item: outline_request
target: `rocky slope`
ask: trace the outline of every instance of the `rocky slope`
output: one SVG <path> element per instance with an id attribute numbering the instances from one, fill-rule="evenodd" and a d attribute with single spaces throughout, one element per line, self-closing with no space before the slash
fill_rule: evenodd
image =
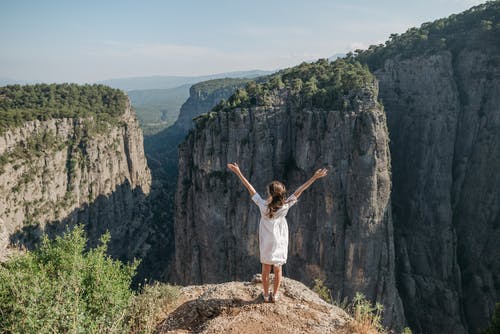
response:
<path id="1" fill-rule="evenodd" d="M 393 211 L 397 258 L 396 270 L 399 288 L 410 327 L 417 333 L 475 333 L 481 328 L 486 328 L 500 294 L 500 175 L 498 171 L 500 164 L 500 44 L 500 3 L 496 1 L 475 8 L 463 14 L 434 22 L 401 36 L 396 36 L 383 48 L 375 48 L 361 55 L 371 66 L 380 83 L 380 96 L 386 110 L 391 143 L 393 186 Z M 427 43 L 418 46 L 411 43 L 423 43 L 421 36 L 426 34 Z"/>
<path id="2" fill-rule="evenodd" d="M 283 298 L 276 304 L 262 302 L 260 285 L 252 282 L 231 282 L 220 284 L 209 284 L 197 286 L 189 286 L 182 288 L 179 299 L 166 310 L 165 319 L 157 326 L 155 333 L 159 334 L 174 333 L 280 333 L 286 334 L 291 333 L 317 334 L 324 333 L 352 333 L 349 329 L 349 323 L 352 319 L 341 309 L 326 303 L 304 285 L 288 278 L 284 278 L 282 288 Z"/>
<path id="3" fill-rule="evenodd" d="M 17 243 L 29 247 L 36 243 L 42 231 L 57 234 L 73 223 L 83 223 L 91 240 L 95 243 L 101 234 L 109 230 L 112 236 L 109 249 L 112 255 L 124 259 L 144 256 L 149 246 L 145 243 L 150 231 L 145 221 L 149 214 L 145 197 L 149 194 L 151 177 L 143 151 L 143 137 L 134 113 L 128 102 L 118 118 L 105 122 L 90 116 L 27 121 L 19 126 L 8 129 L 0 135 L 0 156 L 1 160 L 0 187 L 0 255 L 6 257 L 8 246 Z"/>
<path id="4" fill-rule="evenodd" d="M 340 61 L 330 65 L 324 60 L 312 65 L 305 64 L 280 73 L 265 84 L 239 91 L 228 100 L 227 107 L 199 118 L 196 126 L 179 149 L 179 173 L 176 197 L 175 238 L 175 272 L 177 280 L 183 283 L 209 283 L 242 279 L 260 267 L 258 255 L 258 229 L 259 213 L 238 179 L 227 170 L 226 163 L 236 161 L 263 197 L 267 182 L 276 179 L 284 181 L 291 192 L 307 179 L 317 167 L 327 167 L 331 173 L 307 191 L 288 215 L 290 234 L 289 257 L 284 271 L 290 277 L 310 284 L 314 278 L 324 278 L 336 298 L 353 297 L 357 291 L 385 304 L 385 323 L 398 327 L 404 323 L 401 303 L 396 288 L 394 273 L 394 250 L 390 201 L 390 163 L 385 115 L 377 100 L 377 86 L 372 76 L 358 66 Z"/>

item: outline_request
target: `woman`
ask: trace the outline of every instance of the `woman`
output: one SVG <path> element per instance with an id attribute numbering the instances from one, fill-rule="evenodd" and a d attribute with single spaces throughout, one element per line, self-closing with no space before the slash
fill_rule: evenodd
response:
<path id="1" fill-rule="evenodd" d="M 282 265 L 286 263 L 288 250 L 288 226 L 285 218 L 289 208 L 295 204 L 303 191 L 307 189 L 314 181 L 327 175 L 327 169 L 318 169 L 311 178 L 296 190 L 291 196 L 287 197 L 285 185 L 278 181 L 272 181 L 267 187 L 269 197 L 265 200 L 260 197 L 253 187 L 243 175 L 240 170 L 237 164 L 233 163 L 226 166 L 237 175 L 249 192 L 252 199 L 259 207 L 261 215 L 259 226 L 259 238 L 260 260 L 262 264 L 262 272 L 263 298 L 265 302 L 276 302 L 280 297 L 279 289 L 282 275 Z M 273 293 L 269 295 L 269 274 L 273 265 L 274 279 Z"/>

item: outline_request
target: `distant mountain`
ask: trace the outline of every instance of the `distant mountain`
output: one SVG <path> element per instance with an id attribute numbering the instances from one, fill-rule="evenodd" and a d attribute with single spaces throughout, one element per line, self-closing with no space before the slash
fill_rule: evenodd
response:
<path id="1" fill-rule="evenodd" d="M 160 89 L 168 89 L 178 87 L 184 85 L 191 85 L 200 82 L 214 79 L 225 78 L 253 78 L 273 73 L 273 71 L 250 70 L 248 71 L 241 71 L 222 73 L 203 76 L 159 76 L 123 78 L 100 81 L 98 83 L 128 91 L 133 90 Z"/>
<path id="2" fill-rule="evenodd" d="M 344 53 L 337 53 L 328 58 L 329 61 L 333 61 L 339 58 L 342 58 L 346 56 L 346 54 Z"/>
<path id="3" fill-rule="evenodd" d="M 15 84 L 25 84 L 28 82 L 12 79 L 13 78 L 4 77 L 0 77 L 0 86 L 3 86 Z"/>

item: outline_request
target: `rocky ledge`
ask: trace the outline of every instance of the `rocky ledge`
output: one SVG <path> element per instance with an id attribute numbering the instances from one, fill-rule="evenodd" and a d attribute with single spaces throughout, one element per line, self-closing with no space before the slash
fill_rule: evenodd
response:
<path id="1" fill-rule="evenodd" d="M 327 303 L 303 284 L 288 278 L 283 278 L 281 290 L 283 296 L 277 303 L 264 303 L 261 296 L 262 286 L 257 278 L 249 282 L 231 282 L 219 284 L 208 284 L 183 287 L 176 302 L 170 305 L 166 312 L 165 318 L 156 329 L 156 334 L 173 333 L 285 333 L 347 333 L 349 324 L 352 319 L 340 308 Z"/>

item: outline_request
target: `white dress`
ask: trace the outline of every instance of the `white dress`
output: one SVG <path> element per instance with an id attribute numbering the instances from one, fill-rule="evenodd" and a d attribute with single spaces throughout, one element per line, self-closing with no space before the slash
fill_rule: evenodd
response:
<path id="1" fill-rule="evenodd" d="M 294 205 L 297 201 L 296 195 L 289 196 L 284 205 L 274 213 L 274 217 L 270 219 L 267 215 L 268 209 L 267 202 L 261 198 L 259 194 L 255 193 L 252 197 L 252 199 L 258 206 L 260 210 L 261 216 L 259 227 L 259 237 L 260 259 L 261 263 L 276 265 L 282 265 L 286 263 L 288 251 L 288 225 L 285 217 L 290 207 Z"/>

